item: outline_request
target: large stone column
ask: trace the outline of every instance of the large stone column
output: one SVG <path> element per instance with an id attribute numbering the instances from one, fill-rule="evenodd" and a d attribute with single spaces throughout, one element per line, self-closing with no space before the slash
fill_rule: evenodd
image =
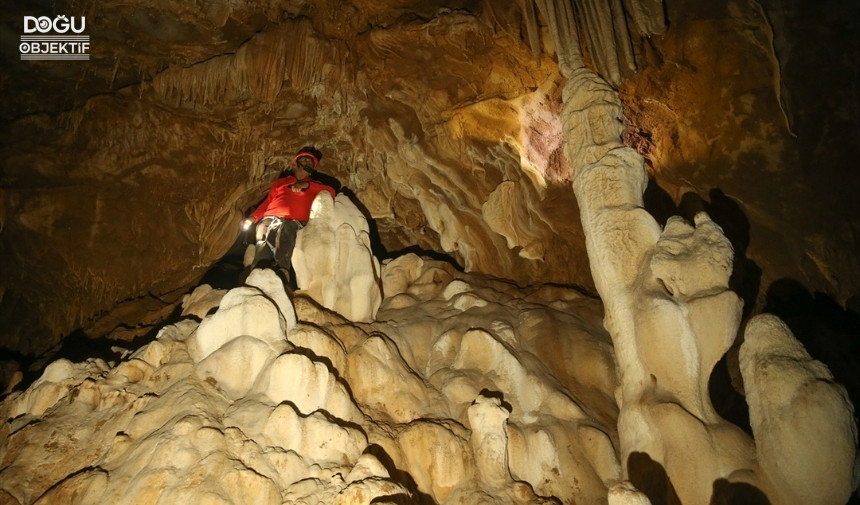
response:
<path id="1" fill-rule="evenodd" d="M 744 371 L 753 428 L 761 446 L 757 448 L 750 436 L 718 416 L 709 399 L 708 382 L 712 369 L 733 342 L 741 322 L 742 301 L 728 287 L 734 251 L 718 225 L 702 212 L 690 224 L 678 217 L 670 218 L 663 230 L 642 206 L 647 177 L 641 156 L 622 143 L 621 105 L 616 91 L 589 69 L 579 68 L 569 72 L 564 97 L 565 152 L 574 170 L 573 188 L 579 204 L 592 275 L 605 306 L 605 326 L 612 336 L 620 375 L 619 418 L 620 457 L 626 476 L 654 501 L 698 505 L 731 502 L 739 497 L 766 497 L 771 505 L 813 503 L 842 505 L 855 487 L 851 477 L 855 465 L 857 439 L 851 406 L 840 386 L 831 382 L 823 364 L 770 366 L 771 371 L 789 370 L 787 376 L 762 372 L 758 364 L 780 359 L 780 353 L 754 348 L 745 353 Z M 754 347 L 771 338 L 765 329 L 774 326 L 753 320 L 746 335 Z M 803 347 L 782 327 L 777 333 L 791 343 L 779 344 L 783 348 Z M 803 460 L 802 471 L 789 461 Z M 811 362 L 808 354 L 789 352 Z M 805 420 L 818 419 L 814 430 Z"/>

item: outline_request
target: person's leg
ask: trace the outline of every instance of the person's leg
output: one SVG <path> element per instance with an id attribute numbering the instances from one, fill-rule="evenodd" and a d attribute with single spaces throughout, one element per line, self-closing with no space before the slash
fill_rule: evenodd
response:
<path id="1" fill-rule="evenodd" d="M 297 232 L 301 228 L 301 224 L 296 221 L 288 220 L 283 223 L 278 234 L 278 247 L 276 248 L 275 261 L 279 266 L 285 280 L 289 287 L 294 290 L 298 288 L 291 265 L 291 260 L 295 245 Z"/>
<path id="2" fill-rule="evenodd" d="M 297 232 L 301 227 L 299 222 L 291 220 L 285 220 L 281 226 L 277 238 L 277 245 L 275 255 L 275 261 L 282 267 L 287 269 L 291 268 L 291 258 L 295 245 Z"/>
<path id="3" fill-rule="evenodd" d="M 253 256 L 250 261 L 241 272 L 238 279 L 238 284 L 243 284 L 253 269 L 260 267 L 267 267 L 274 262 L 273 245 L 270 245 L 267 237 L 269 229 L 274 220 L 271 218 L 264 218 L 256 225 L 255 232 L 255 237 L 256 241 L 253 247 Z"/>
<path id="4" fill-rule="evenodd" d="M 267 233 L 269 228 L 273 221 L 271 218 L 265 218 L 259 222 L 256 228 L 256 232 L 255 255 L 250 267 L 252 269 L 262 261 L 270 260 L 274 259 L 272 249 L 267 242 Z"/>

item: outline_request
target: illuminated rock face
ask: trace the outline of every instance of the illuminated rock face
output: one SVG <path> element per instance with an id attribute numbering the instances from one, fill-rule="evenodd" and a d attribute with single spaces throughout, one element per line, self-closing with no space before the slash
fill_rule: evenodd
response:
<path id="1" fill-rule="evenodd" d="M 689 0 L 624 2 L 627 20 L 604 2 L 588 1 L 581 17 L 563 10 L 570 2 L 397 2 L 293 2 L 279 8 L 258 1 L 191 11 L 180 2 L 104 1 L 86 24 L 96 50 L 91 62 L 73 66 L 8 61 L 10 78 L 0 82 L 4 95 L 17 97 L 1 113 L 4 123 L 0 259 L 4 268 L 0 322 L 2 345 L 29 355 L 41 353 L 74 330 L 126 341 L 155 330 L 236 239 L 241 214 L 260 200 L 282 164 L 300 145 L 316 144 L 325 154 L 321 167 L 348 187 L 374 222 L 373 232 L 389 252 L 414 246 L 447 254 L 465 268 L 527 284 L 552 282 L 592 287 L 577 203 L 570 188 L 572 169 L 562 147 L 561 95 L 567 71 L 585 59 L 569 54 L 574 41 L 584 40 L 599 72 L 622 91 L 628 128 L 624 140 L 647 157 L 650 172 L 672 207 L 697 198 L 732 241 L 737 257 L 732 288 L 740 293 L 750 311 L 775 279 L 793 278 L 844 303 L 858 290 L 856 214 L 851 206 L 858 178 L 839 175 L 857 156 L 840 157 L 840 147 L 855 145 L 848 107 L 820 118 L 851 85 L 826 93 L 820 85 L 854 74 L 837 66 L 829 49 L 851 44 L 827 44 L 830 65 L 811 73 L 795 66 L 816 51 L 812 38 L 790 10 L 761 12 L 755 4 L 701 2 Z M 550 19 L 572 19 L 579 31 L 563 31 L 553 40 Z M 826 70 L 807 96 L 797 80 Z M 630 67 L 635 52 L 637 74 Z"/>
<path id="2" fill-rule="evenodd" d="M 17 124 L 21 139 L 5 151 L 5 181 L 60 186 L 37 196 L 9 188 L 3 237 L 4 262 L 21 275 L 10 278 L 0 314 L 9 347 L 36 354 L 76 327 L 89 334 L 129 339 L 152 330 L 211 266 L 227 253 L 237 236 L 242 213 L 259 201 L 292 153 L 302 145 L 316 145 L 324 154 L 320 170 L 338 178 L 375 225 L 376 241 L 391 252 L 413 246 L 450 255 L 466 269 L 521 281 L 588 285 L 589 275 L 566 163 L 561 152 L 559 75 L 547 54 L 536 63 L 528 49 L 513 33 L 497 32 L 492 23 L 466 11 L 440 11 L 424 24 L 398 24 L 350 35 L 349 41 L 330 37 L 305 18 L 287 20 L 252 37 L 234 51 L 211 57 L 195 65 L 167 68 L 132 94 L 112 93 L 93 98 L 61 118 L 27 117 Z M 53 295 L 73 300 L 62 309 L 37 301 Z M 31 325 L 20 318 L 36 305 L 45 307 Z M 57 144 L 51 154 L 41 150 L 49 136 Z M 498 22 L 518 23 L 514 12 Z M 56 273 L 42 278 L 42 268 L 57 269 Z M 14 259 L 39 264 L 35 271 Z"/>
<path id="3" fill-rule="evenodd" d="M 368 221 L 344 193 L 333 199 L 324 191 L 314 202 L 311 217 L 307 225 L 298 232 L 292 262 L 298 286 L 323 306 L 334 311 L 352 321 L 373 321 L 382 300 L 379 264 L 371 249 Z"/>
<path id="4" fill-rule="evenodd" d="M 491 11 L 421 9 L 404 24 L 369 5 L 357 5 L 347 21 L 304 10 L 247 12 L 262 30 L 218 9 L 181 20 L 216 26 L 206 46 L 188 43 L 197 36 L 172 24 L 165 30 L 189 47 L 177 60 L 148 62 L 153 79 L 95 98 L 57 117 L 27 116 L 15 122 L 4 156 L 3 255 L 17 274 L 2 286 L 2 319 L 10 347 L 35 353 L 72 328 L 129 339 L 152 328 L 183 300 L 183 319 L 119 363 L 54 361 L 27 391 L 12 393 L 2 404 L 0 499 L 12 503 L 260 502 L 385 503 L 411 499 L 425 503 L 673 503 L 703 505 L 743 499 L 779 505 L 842 504 L 857 484 L 857 435 L 850 401 L 825 367 L 810 357 L 780 321 L 765 315 L 749 320 L 739 360 L 755 440 L 717 414 L 708 391 L 710 372 L 731 346 L 742 321 L 742 302 L 730 285 L 747 246 L 712 211 L 748 179 L 729 170 L 704 178 L 691 153 L 727 150 L 726 165 L 762 170 L 770 187 L 794 181 L 770 175 L 784 159 L 749 138 L 749 132 L 762 131 L 761 143 L 773 145 L 772 122 L 745 121 L 763 110 L 788 123 L 783 107 L 760 107 L 782 91 L 772 47 L 781 41 L 752 38 L 775 72 L 757 74 L 769 91 L 732 100 L 729 120 L 679 140 L 674 133 L 690 130 L 686 115 L 665 104 L 715 103 L 703 82 L 685 89 L 669 77 L 621 82 L 634 54 L 617 26 L 624 17 L 597 0 L 584 0 L 584 21 L 573 16 L 568 2 L 524 2 Z M 370 231 L 353 207 L 335 201 L 304 233 L 296 268 L 303 293 L 288 295 L 271 272 L 254 272 L 242 288 L 187 290 L 231 246 L 241 213 L 261 197 L 286 154 L 313 142 L 325 150 L 328 170 L 351 188 L 388 249 L 413 246 L 449 253 L 468 273 L 408 254 L 380 264 L 368 253 Z M 854 262 L 816 234 L 798 260 L 779 255 L 769 278 L 813 267 L 815 286 L 831 287 L 843 301 L 856 284 Z M 735 68 L 730 58 L 708 68 L 709 54 L 668 34 L 636 47 L 662 71 L 680 54 L 719 74 Z M 671 207 L 691 205 L 689 219 L 654 217 L 645 209 L 650 177 L 669 185 Z M 772 234 L 794 229 L 773 218 L 788 191 L 740 206 Z M 630 21 L 640 36 L 661 33 L 659 2 L 638 2 Z M 759 26 L 743 5 L 730 4 L 730 26 Z M 604 305 L 557 284 L 589 284 L 591 277 Z M 622 84 L 633 124 L 624 133 L 620 97 L 611 85 Z M 104 17 L 124 20 L 125 4 L 104 6 Z M 587 59 L 576 43 L 579 29 L 592 46 Z M 855 244 L 851 215 L 839 239 Z M 38 315 L 41 326 L 29 325 L 22 307 Z M 686 201 L 696 190 L 712 201 Z M 528 32 L 528 45 L 512 26 Z M 94 312 L 114 307 L 95 322 Z M 210 43 L 223 38 L 224 53 Z"/>
<path id="5" fill-rule="evenodd" d="M 1 492 L 8 503 L 152 503 L 156 501 L 198 503 L 294 503 L 303 501 L 345 504 L 394 501 L 398 495 L 438 503 L 480 503 L 492 495 L 494 503 L 551 503 L 551 495 L 566 502 L 605 503 L 608 486 L 621 477 L 613 440 L 615 369 L 607 335 L 599 328 L 600 303 L 571 290 L 550 287 L 523 292 L 501 282 L 455 272 L 449 265 L 408 255 L 387 264 L 381 274 L 389 294 L 374 324 L 353 325 L 300 296 L 290 301 L 273 271 L 255 270 L 245 286 L 231 290 L 221 298 L 218 310 L 199 323 L 190 318 L 162 329 L 157 339 L 114 365 L 98 361 L 76 364 L 57 360 L 29 390 L 11 395 L 3 403 Z"/>
<path id="6" fill-rule="evenodd" d="M 646 175 L 642 157 L 621 143 L 622 125 L 606 109 L 620 104 L 610 88 L 588 69 L 572 72 L 565 97 L 565 129 L 572 138 L 567 150 L 575 165 L 573 186 L 579 200 L 595 284 L 606 306 L 606 327 L 612 337 L 620 373 L 619 451 L 626 477 L 652 497 L 695 504 L 731 502 L 741 496 L 774 504 L 820 503 L 836 505 L 846 503 L 857 484 L 857 429 L 850 400 L 824 365 L 811 359 L 784 324 L 773 316 L 759 315 L 749 321 L 739 355 L 755 441 L 715 412 L 708 389 L 709 374 L 734 341 L 740 325 L 742 302 L 728 287 L 734 250 L 720 228 L 704 212 L 697 215 L 692 225 L 671 217 L 663 229 L 642 209 Z M 617 493 L 612 500 L 639 500 L 635 494 Z"/>
<path id="7" fill-rule="evenodd" d="M 244 286 L 220 294 L 203 285 L 185 300 L 198 311 L 218 308 L 200 322 L 191 317 L 163 328 L 155 340 L 114 363 L 55 361 L 27 391 L 11 393 L 0 405 L 1 499 L 9 504 L 170 503 L 400 503 L 565 503 L 641 505 L 672 499 L 703 505 L 722 499 L 766 497 L 772 505 L 843 504 L 851 490 L 857 438 L 850 404 L 822 364 L 811 360 L 776 318 L 758 318 L 751 325 L 740 355 L 757 442 L 713 414 L 707 399 L 697 395 L 699 377 L 667 349 L 661 358 L 644 354 L 641 338 L 654 338 L 643 315 L 668 309 L 648 309 L 632 319 L 642 330 L 630 341 L 625 323 L 615 320 L 612 339 L 601 327 L 602 304 L 573 290 L 547 286 L 523 290 L 497 280 L 456 272 L 448 264 L 408 255 L 382 265 L 381 277 L 387 294 L 375 322 L 354 324 L 320 307 L 301 291 L 290 298 L 273 270 L 254 270 Z M 639 368 L 651 372 L 650 380 L 631 377 L 631 348 L 639 348 Z M 702 326 L 692 325 L 691 332 L 678 334 L 678 351 L 696 343 Z M 714 326 L 727 319 L 719 315 L 708 320 Z"/>

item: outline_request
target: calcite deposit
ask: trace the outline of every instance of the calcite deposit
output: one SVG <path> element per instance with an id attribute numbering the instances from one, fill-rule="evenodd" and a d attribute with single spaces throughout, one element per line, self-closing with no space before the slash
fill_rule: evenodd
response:
<path id="1" fill-rule="evenodd" d="M 374 323 L 354 323 L 324 308 L 302 291 L 289 297 L 273 271 L 256 269 L 243 287 L 234 288 L 213 302 L 218 310 L 199 321 L 192 315 L 162 329 L 156 339 L 115 363 L 55 361 L 27 391 L 12 394 L 2 403 L 2 503 L 175 503 L 381 503 L 406 501 L 420 503 L 501 503 L 604 502 L 608 486 L 621 477 L 613 440 L 615 369 L 608 336 L 600 327 L 600 302 L 572 290 L 541 288 L 525 294 L 506 283 L 458 273 L 448 265 L 410 255 L 383 265 L 382 276 L 388 295 Z M 190 296 L 185 301 L 199 304 L 212 297 Z"/>
<path id="2" fill-rule="evenodd" d="M 295 256 L 352 257 L 315 277 L 312 267 L 298 280 L 312 289 L 291 292 L 275 270 L 254 269 L 241 287 L 220 291 L 203 284 L 184 297 L 181 320 L 162 328 L 154 340 L 112 362 L 56 360 L 27 390 L 10 394 L 0 405 L 0 504 L 93 503 L 262 503 L 613 504 L 661 503 L 669 496 L 655 491 L 652 468 L 643 474 L 642 460 L 665 469 L 666 488 L 683 503 L 703 504 L 751 496 L 731 486 L 747 485 L 775 505 L 842 504 L 855 484 L 857 433 L 850 401 L 823 365 L 811 359 L 778 318 L 759 316 L 749 326 L 740 357 L 756 441 L 715 415 L 702 379 L 731 341 L 721 327 L 738 323 L 738 298 L 725 290 L 728 248 L 705 248 L 723 235 L 704 215 L 695 226 L 676 224 L 647 248 L 663 267 L 644 270 L 607 296 L 608 306 L 574 289 L 546 285 L 523 289 L 502 280 L 456 271 L 450 264 L 409 254 L 378 264 L 361 238 L 362 223 L 350 202 L 322 196 Z M 686 264 L 714 268 L 713 282 L 685 284 Z M 371 288 L 358 304 L 343 304 L 326 293 L 351 291 L 343 285 Z M 621 268 L 607 255 L 592 264 L 611 278 Z M 599 248 L 607 229 L 586 222 L 591 247 Z M 686 288 L 672 290 L 656 276 L 667 276 Z M 594 165 L 592 177 L 600 177 L 605 157 Z M 344 317 L 357 306 L 374 310 Z M 586 207 L 586 218 L 607 209 Z M 626 309 L 621 297 L 638 298 Z M 611 205 L 611 212 L 637 212 Z M 634 223 L 623 215 L 613 223 Z"/>
<path id="3" fill-rule="evenodd" d="M 370 504 L 671 504 L 842 505 L 858 496 L 857 380 L 858 180 L 851 168 L 857 159 L 856 4 L 761 1 L 637 0 L 202 2 L 109 0 L 14 6 L 0 14 L 5 41 L 21 32 L 23 15 L 86 14 L 94 51 L 88 63 L 26 62 L 1 51 L 4 136 L 0 145 L 0 370 L 6 387 L 0 405 L 0 504 Z M 259 269 L 240 277 L 235 261 L 248 240 L 237 227 L 299 146 L 313 144 L 325 153 L 320 170 L 340 181 L 342 193 L 317 199 L 310 222 L 299 232 L 291 272 Z M 112 356 L 87 355 L 83 344 L 108 339 Z"/>
<path id="4" fill-rule="evenodd" d="M 626 143 L 645 156 L 650 182 L 646 204 L 662 225 L 684 199 L 698 200 L 725 231 L 737 254 L 731 286 L 744 299 L 748 313 L 761 308 L 771 283 L 791 278 L 845 306 L 858 291 L 857 179 L 849 168 L 856 157 L 857 110 L 852 77 L 857 44 L 845 43 L 857 29 L 846 24 L 857 17 L 854 3 L 815 5 L 744 1 L 659 0 L 575 1 L 321 1 L 210 3 L 197 9 L 175 0 L 105 0 L 91 10 L 81 2 L 57 2 L 36 13 L 27 4 L 11 5 L 0 16 L 10 40 L 23 33 L 24 15 L 86 16 L 92 59 L 74 63 L 21 61 L 10 42 L 0 56 L 9 76 L 1 80 L 3 136 L 0 142 L 0 260 L 3 266 L 0 330 L 3 348 L 30 357 L 40 356 L 73 332 L 128 341 L 154 332 L 235 242 L 241 215 L 261 199 L 291 153 L 310 143 L 325 152 L 320 169 L 340 180 L 372 223 L 371 240 L 380 259 L 406 249 L 446 254 L 463 268 L 527 284 L 551 282 L 593 289 L 577 202 L 571 193 L 572 167 L 562 142 L 572 142 L 562 129 L 562 90 L 571 70 L 588 66 L 622 94 Z M 826 19 L 828 30 L 808 30 L 804 22 Z"/>
<path id="5" fill-rule="evenodd" d="M 344 193 L 333 199 L 327 195 L 318 196 L 311 210 L 313 219 L 298 233 L 292 263 L 295 272 L 297 285 L 326 307 L 354 321 L 373 321 L 382 300 L 382 286 L 380 278 L 379 262 L 372 252 L 368 222 L 355 205 Z"/>
<path id="6" fill-rule="evenodd" d="M 745 364 L 741 369 L 755 440 L 717 414 L 711 402 L 709 387 L 710 373 L 732 345 L 741 324 L 742 300 L 728 288 L 734 251 L 722 230 L 704 213 L 697 214 L 692 225 L 674 216 L 662 227 L 642 208 L 647 176 L 642 157 L 621 141 L 620 105 L 610 88 L 591 72 L 582 68 L 572 73 L 565 94 L 565 128 L 572 140 L 566 145 L 569 158 L 575 160 L 573 185 L 580 207 L 595 284 L 606 306 L 605 323 L 612 338 L 620 375 L 618 431 L 620 456 L 627 477 L 637 486 L 651 491 L 651 497 L 688 504 L 720 503 L 762 497 L 772 504 L 844 503 L 858 484 L 857 428 L 852 405 L 843 387 L 830 381 L 829 370 L 811 361 L 786 326 L 772 316 L 758 315 L 749 322 L 740 349 Z M 622 493 L 617 499 L 639 500 L 638 496 Z M 655 477 L 656 468 L 666 476 Z"/>

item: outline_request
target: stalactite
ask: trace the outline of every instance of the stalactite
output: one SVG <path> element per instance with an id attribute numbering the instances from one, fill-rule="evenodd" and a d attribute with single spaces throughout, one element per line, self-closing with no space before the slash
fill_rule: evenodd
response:
<path id="1" fill-rule="evenodd" d="M 185 102 L 204 104 L 214 103 L 227 92 L 233 89 L 234 83 L 230 77 L 233 73 L 233 57 L 229 55 L 222 55 L 192 66 L 183 68 L 174 67 L 160 73 L 153 78 L 152 85 L 155 92 L 165 100 L 170 100 L 177 104 Z"/>
<path id="2" fill-rule="evenodd" d="M 233 61 L 233 71 L 234 79 L 241 82 L 241 89 L 247 89 L 256 98 L 264 103 L 273 101 L 281 90 L 283 84 L 287 62 L 291 55 L 290 47 L 287 40 L 289 31 L 282 28 L 272 32 L 261 33 L 240 48 Z"/>
<path id="3" fill-rule="evenodd" d="M 526 25 L 526 31 L 528 38 L 528 42 L 533 56 L 536 63 L 540 64 L 540 54 L 541 50 L 539 34 L 540 29 L 537 18 L 537 14 L 535 8 L 534 0 L 521 0 L 521 6 L 524 14 L 524 18 Z"/>
<path id="4" fill-rule="evenodd" d="M 558 54 L 559 66 L 563 75 L 568 76 L 576 69 L 585 66 L 581 44 L 587 46 L 596 71 L 605 79 L 615 86 L 619 83 L 624 74 L 635 71 L 636 66 L 630 33 L 632 27 L 640 37 L 661 33 L 666 29 L 661 0 L 536 0 L 536 4 L 546 20 Z M 534 4 L 528 0 L 522 6 L 528 32 L 530 46 L 534 52 L 535 46 L 531 30 L 538 25 L 530 11 Z"/>
<path id="5" fill-rule="evenodd" d="M 60 127 L 69 131 L 72 135 L 76 135 L 82 122 L 86 116 L 89 110 L 89 105 L 85 105 L 82 107 L 76 108 L 57 116 L 57 123 Z"/>
<path id="6" fill-rule="evenodd" d="M 238 49 L 235 54 L 221 55 L 188 67 L 180 68 L 176 67 L 163 71 L 152 79 L 152 87 L 158 95 L 177 104 L 201 104 L 205 105 L 222 102 L 225 95 L 237 93 L 247 95 L 265 104 L 274 102 L 286 80 L 293 89 L 313 91 L 319 80 L 320 63 L 340 60 L 336 50 L 316 35 L 308 21 L 289 22 L 274 30 L 258 34 Z"/>
<path id="7" fill-rule="evenodd" d="M 617 85 L 621 79 L 618 57 L 618 46 L 616 37 L 612 10 L 610 3 L 603 0 L 577 0 L 578 12 L 582 13 L 581 21 L 593 61 L 597 72 L 613 85 Z"/>
<path id="8" fill-rule="evenodd" d="M 637 36 L 649 36 L 663 34 L 666 29 L 663 0 L 624 0 L 624 9 L 628 22 L 628 26 Z"/>
<path id="9" fill-rule="evenodd" d="M 111 74 L 110 87 L 112 90 L 115 83 L 116 79 L 116 78 L 119 68 L 121 59 L 120 57 L 116 57 L 115 59 L 113 68 Z"/>
<path id="10" fill-rule="evenodd" d="M 631 74 L 636 71 L 636 66 L 635 57 L 633 51 L 633 44 L 629 32 L 629 23 L 622 4 L 622 0 L 611 0 L 611 8 L 618 62 L 621 77 Z"/>
<path id="11" fill-rule="evenodd" d="M 292 87 L 298 89 L 307 89 L 312 87 L 316 82 L 320 64 L 328 60 L 333 56 L 325 50 L 324 42 L 314 36 L 313 30 L 309 22 L 298 24 L 294 32 L 294 39 L 295 43 L 292 47 L 291 61 L 287 69 L 287 78 Z"/>
<path id="12" fill-rule="evenodd" d="M 186 103 L 207 105 L 221 102 L 226 94 L 246 94 L 264 103 L 271 103 L 280 92 L 287 74 L 294 86 L 305 86 L 313 81 L 314 65 L 326 57 L 313 37 L 309 23 L 299 22 L 296 26 L 289 24 L 275 30 L 259 34 L 247 42 L 234 54 L 221 55 L 188 67 L 180 68 L 174 67 L 157 74 L 152 81 L 152 87 L 158 95 L 177 104 Z"/>
<path id="13" fill-rule="evenodd" d="M 536 3 L 547 20 L 556 50 L 560 69 L 563 75 L 567 76 L 576 69 L 585 66 L 580 46 L 579 36 L 572 4 L 567 0 L 537 0 Z"/>

